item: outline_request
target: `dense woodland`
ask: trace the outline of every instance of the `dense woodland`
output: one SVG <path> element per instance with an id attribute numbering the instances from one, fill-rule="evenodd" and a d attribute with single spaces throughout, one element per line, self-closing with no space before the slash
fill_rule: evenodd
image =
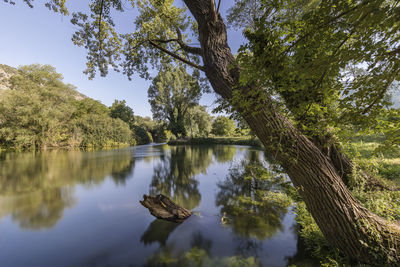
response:
<path id="1" fill-rule="evenodd" d="M 50 65 L 36 65 L 22 66 L 18 70 L 4 65 L 0 65 L 2 70 L 0 98 L 0 147 L 11 149 L 40 149 L 54 147 L 112 147 L 151 143 L 152 142 L 165 142 L 178 137 L 206 137 L 210 135 L 221 136 L 243 135 L 239 130 L 235 132 L 236 126 L 233 120 L 223 116 L 219 116 L 214 120 L 204 107 L 197 104 L 202 93 L 198 92 L 193 96 L 197 99 L 178 119 L 170 120 L 163 120 L 163 116 L 155 112 L 153 121 L 151 118 L 134 115 L 134 111 L 123 101 L 115 100 L 110 108 L 101 103 L 78 93 L 75 87 L 62 81 L 63 77 Z M 187 87 L 183 86 L 180 91 L 173 87 L 177 95 L 170 102 L 162 104 L 163 108 L 168 106 L 171 116 L 178 113 L 181 107 L 173 105 L 180 96 L 180 92 L 184 91 Z M 153 88 L 153 95 L 157 91 Z"/>

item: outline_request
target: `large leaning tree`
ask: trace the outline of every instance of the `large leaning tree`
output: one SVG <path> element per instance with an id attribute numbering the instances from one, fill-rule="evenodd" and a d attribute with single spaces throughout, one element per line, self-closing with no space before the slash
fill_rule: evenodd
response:
<path id="1" fill-rule="evenodd" d="M 149 78 L 148 69 L 173 61 L 184 63 L 187 67 L 199 70 L 207 77 L 215 92 L 236 112 L 243 118 L 263 143 L 268 153 L 272 155 L 287 173 L 325 237 L 351 259 L 374 264 L 394 264 L 400 261 L 400 225 L 377 216 L 362 206 L 352 195 L 341 178 L 344 172 L 341 166 L 336 164 L 326 151 L 330 137 L 328 127 L 322 126 L 318 132 L 309 131 L 310 126 L 317 125 L 315 121 L 325 122 L 330 119 L 328 109 L 339 106 L 347 112 L 342 119 L 356 117 L 362 120 L 378 110 L 389 87 L 398 78 L 400 48 L 399 39 L 399 12 L 398 1 L 386 0 L 315 1 L 309 0 L 295 1 L 261 0 L 250 6 L 251 16 L 243 17 L 236 11 L 238 23 L 250 24 L 249 45 L 243 48 L 238 60 L 232 53 L 227 41 L 226 25 L 219 9 L 221 1 L 207 0 L 186 0 L 175 5 L 173 0 L 132 0 L 124 3 L 130 3 L 139 10 L 139 15 L 135 19 L 136 29 L 129 33 L 117 33 L 111 14 L 115 11 L 125 11 L 121 0 L 91 0 L 90 5 L 90 14 L 78 13 L 73 14 L 72 23 L 80 28 L 73 36 L 74 43 L 87 49 L 87 72 L 92 78 L 98 70 L 101 75 L 107 75 L 109 65 L 116 69 L 121 68 L 129 78 L 134 74 Z M 64 0 L 50 0 L 48 7 L 67 14 Z M 365 69 L 372 75 L 355 74 L 342 78 L 348 67 Z M 247 9 L 246 1 L 235 1 Z"/>

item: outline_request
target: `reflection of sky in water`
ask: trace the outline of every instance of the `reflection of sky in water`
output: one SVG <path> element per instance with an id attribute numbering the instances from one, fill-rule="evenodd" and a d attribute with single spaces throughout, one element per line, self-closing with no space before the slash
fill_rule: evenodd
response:
<path id="1" fill-rule="evenodd" d="M 155 263 L 161 256 L 182 259 L 189 252 L 200 251 L 210 264 L 217 264 L 216 259 L 225 259 L 239 254 L 245 258 L 253 256 L 260 260 L 264 266 L 286 266 L 288 257 L 296 255 L 297 238 L 293 231 L 294 215 L 289 211 L 282 219 L 281 228 L 270 238 L 259 240 L 238 235 L 228 226 L 221 223 L 220 207 L 216 207 L 216 196 L 220 190 L 217 184 L 225 180 L 232 165 L 239 162 L 249 154 L 249 149 L 235 146 L 195 147 L 169 147 L 165 145 L 146 145 L 127 149 L 91 152 L 72 151 L 31 153 L 0 154 L 0 258 L 1 266 L 138 266 Z M 143 194 L 162 192 L 168 194 L 182 205 L 192 206 L 197 215 L 180 224 L 156 220 L 139 203 Z"/>

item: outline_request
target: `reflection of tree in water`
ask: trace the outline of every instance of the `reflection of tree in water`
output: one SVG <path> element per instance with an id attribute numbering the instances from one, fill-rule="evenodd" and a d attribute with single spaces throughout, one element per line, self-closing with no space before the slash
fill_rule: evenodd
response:
<path id="1" fill-rule="evenodd" d="M 114 181 L 119 184 L 124 183 L 134 166 L 134 161 L 129 150 L 103 151 L 91 152 L 54 150 L 45 152 L 13 153 L 6 153 L 0 154 L 0 217 L 11 215 L 12 219 L 19 223 L 20 227 L 32 229 L 48 228 L 54 226 L 63 215 L 64 209 L 73 206 L 75 202 L 73 194 L 75 184 L 82 184 L 90 186 L 102 183 L 107 176 L 111 176 Z"/>
<path id="2" fill-rule="evenodd" d="M 188 209 L 192 209 L 199 205 L 201 197 L 200 193 L 198 190 L 198 182 L 194 176 L 200 173 L 205 172 L 212 161 L 212 150 L 207 147 L 197 146 L 199 147 L 179 146 L 170 147 L 170 155 L 161 156 L 161 162 L 155 166 L 151 184 L 150 185 L 150 194 L 155 195 L 161 193 L 171 198 L 175 202 Z"/>
<path id="3" fill-rule="evenodd" d="M 316 267 L 321 266 L 320 262 L 316 257 L 312 255 L 310 250 L 307 247 L 303 238 L 297 234 L 300 232 L 300 225 L 296 224 L 291 229 L 294 233 L 297 238 L 296 247 L 296 254 L 286 257 L 287 265 L 288 266 L 309 267 Z M 319 248 L 322 249 L 324 248 Z"/>
<path id="4" fill-rule="evenodd" d="M 245 258 L 250 257 L 254 257 L 258 259 L 260 253 L 262 249 L 262 241 L 256 239 L 237 236 L 235 237 L 234 238 L 234 243 L 238 245 L 236 245 L 235 253 L 236 255 L 240 255 Z"/>
<path id="5" fill-rule="evenodd" d="M 0 216 L 8 215 L 8 213 L 11 213 L 12 220 L 18 222 L 21 228 L 32 229 L 50 228 L 55 225 L 60 218 L 62 218 L 64 209 L 72 206 L 75 202 L 72 195 L 72 188 L 49 188 L 51 189 L 40 190 L 29 194 L 17 195 L 12 198 L 6 198 L 0 197 L 1 204 L 0 205 Z"/>
<path id="6" fill-rule="evenodd" d="M 149 245 L 156 242 L 160 244 L 161 247 L 166 247 L 167 239 L 171 234 L 180 224 L 173 222 L 163 220 L 159 219 L 155 219 L 149 226 L 144 233 L 141 238 L 141 242 L 145 244 L 145 245 Z M 202 232 L 197 232 L 192 235 L 191 247 L 195 247 L 204 249 L 209 255 L 212 244 L 211 240 L 205 239 L 201 233 Z"/>
<path id="7" fill-rule="evenodd" d="M 247 258 L 240 256 L 223 257 L 221 258 L 212 256 L 211 254 L 212 240 L 206 239 L 199 230 L 191 235 L 190 246 L 186 251 L 177 250 L 174 243 L 169 244 L 165 246 L 160 247 L 160 249 L 147 260 L 146 266 L 222 266 L 250 266 L 261 266 L 260 262 L 253 257 L 249 257 Z"/>
<path id="8" fill-rule="evenodd" d="M 113 169 L 111 175 L 112 180 L 113 180 L 116 185 L 126 185 L 126 182 L 128 178 L 133 176 L 133 172 L 135 167 L 135 160 L 132 156 L 129 160 L 129 163 L 126 162 L 126 166 L 122 165 L 118 168 Z"/>
<path id="9" fill-rule="evenodd" d="M 220 211 L 226 224 L 231 227 L 239 236 L 248 237 L 253 237 L 262 240 L 273 237 L 277 232 L 283 228 L 282 221 L 291 203 L 290 199 L 283 191 L 290 185 L 282 175 L 274 174 L 266 168 L 259 158 L 259 151 L 249 151 L 248 159 L 243 161 L 236 166 L 230 169 L 229 174 L 224 182 L 217 184 L 220 190 L 216 198 L 216 205 L 221 207 Z"/>
<path id="10" fill-rule="evenodd" d="M 218 146 L 213 147 L 213 154 L 217 162 L 222 163 L 232 161 L 236 153 L 236 147 L 234 146 L 228 146 L 226 145 L 220 146 L 216 145 Z"/>

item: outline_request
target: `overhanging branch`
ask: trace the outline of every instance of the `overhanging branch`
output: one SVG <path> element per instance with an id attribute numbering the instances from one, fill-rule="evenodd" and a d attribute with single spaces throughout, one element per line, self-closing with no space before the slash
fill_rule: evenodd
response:
<path id="1" fill-rule="evenodd" d="M 396 48 L 398 49 L 395 49 L 391 51 L 390 50 L 387 54 L 391 56 L 398 54 L 400 54 L 400 48 Z"/>
<path id="2" fill-rule="evenodd" d="M 148 40 L 149 43 L 156 48 L 162 51 L 176 59 L 188 65 L 198 69 L 202 71 L 205 71 L 204 67 L 190 61 L 174 53 L 159 45 L 153 40 Z"/>
<path id="3" fill-rule="evenodd" d="M 178 37 L 176 40 L 183 50 L 189 53 L 200 55 L 202 56 L 202 49 L 197 47 L 193 47 L 188 45 L 183 41 L 182 34 L 179 28 L 175 26 Z"/>
<path id="4" fill-rule="evenodd" d="M 177 42 L 181 48 L 182 49 L 186 52 L 193 54 L 202 55 L 202 49 L 200 48 L 190 46 L 183 42 L 181 33 L 180 32 L 178 28 L 177 30 L 178 38 L 166 39 L 167 40 L 159 39 L 150 39 L 154 42 L 160 43 L 164 43 Z"/>
<path id="5" fill-rule="evenodd" d="M 102 48 L 103 40 L 101 36 L 102 26 L 101 28 L 102 24 L 102 19 L 104 4 L 104 0 L 101 1 L 100 9 L 99 20 L 98 27 L 98 31 L 99 47 L 99 53 L 101 56 L 102 52 Z"/>

